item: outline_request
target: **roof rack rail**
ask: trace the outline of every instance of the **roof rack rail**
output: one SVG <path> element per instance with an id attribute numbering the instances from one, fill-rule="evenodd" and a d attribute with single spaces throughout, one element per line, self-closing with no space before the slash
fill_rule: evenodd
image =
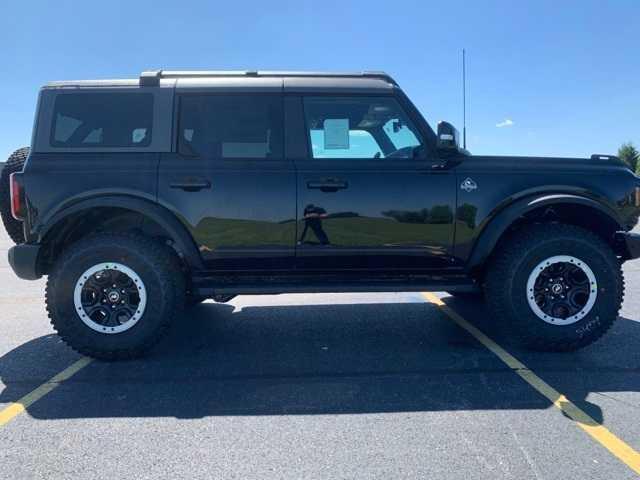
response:
<path id="1" fill-rule="evenodd" d="M 351 78 L 375 78 L 384 80 L 396 86 L 398 85 L 392 77 L 384 72 L 380 71 L 346 72 L 315 72 L 293 71 L 257 71 L 253 70 L 245 71 L 176 71 L 154 70 L 152 71 L 145 71 L 141 73 L 139 78 L 140 86 L 158 86 L 161 79 L 183 78 L 232 77 L 328 77 Z"/>
<path id="2" fill-rule="evenodd" d="M 614 155 L 602 154 L 592 154 L 590 158 L 592 160 L 619 160 L 619 157 Z"/>

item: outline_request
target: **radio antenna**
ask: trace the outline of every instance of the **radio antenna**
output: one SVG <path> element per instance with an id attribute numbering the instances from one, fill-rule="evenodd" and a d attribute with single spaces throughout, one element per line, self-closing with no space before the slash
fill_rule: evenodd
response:
<path id="1" fill-rule="evenodd" d="M 462 87 L 463 91 L 463 147 L 466 151 L 466 53 L 463 47 L 462 54 L 462 77 L 463 83 Z"/>

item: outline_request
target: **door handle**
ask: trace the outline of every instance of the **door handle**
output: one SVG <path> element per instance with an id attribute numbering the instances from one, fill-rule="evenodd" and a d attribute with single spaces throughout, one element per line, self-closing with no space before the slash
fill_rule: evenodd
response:
<path id="1" fill-rule="evenodd" d="M 185 180 L 181 181 L 171 182 L 169 186 L 174 189 L 180 189 L 191 192 L 199 191 L 199 190 L 211 188 L 211 184 L 208 180 L 198 179 L 192 180 Z"/>
<path id="2" fill-rule="evenodd" d="M 312 181 L 307 181 L 307 189 L 318 189 L 324 192 L 334 192 L 339 190 L 348 188 L 348 183 L 345 181 L 337 179 L 322 179 L 324 180 Z"/>

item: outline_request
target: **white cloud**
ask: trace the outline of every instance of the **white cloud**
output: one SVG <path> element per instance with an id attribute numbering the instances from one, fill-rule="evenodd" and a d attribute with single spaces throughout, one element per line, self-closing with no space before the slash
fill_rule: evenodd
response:
<path id="1" fill-rule="evenodd" d="M 496 127 L 500 128 L 505 127 L 509 127 L 514 125 L 514 123 L 511 119 L 507 118 L 505 120 L 496 124 Z"/>

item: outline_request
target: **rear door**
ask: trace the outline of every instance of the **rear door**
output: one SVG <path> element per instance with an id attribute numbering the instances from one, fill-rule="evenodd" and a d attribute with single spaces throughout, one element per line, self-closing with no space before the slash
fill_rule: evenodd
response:
<path id="1" fill-rule="evenodd" d="M 403 105 L 402 100 L 392 95 L 369 96 L 349 95 L 302 96 L 301 106 L 304 111 L 305 135 L 308 146 L 306 158 L 297 158 L 298 210 L 297 267 L 302 270 L 373 270 L 382 272 L 421 271 L 451 266 L 454 211 L 456 198 L 455 175 L 449 170 L 432 168 L 436 163 L 421 133 Z"/>
<path id="2" fill-rule="evenodd" d="M 295 248 L 295 173 L 292 163 L 284 159 L 283 150 L 283 100 L 280 89 L 274 88 L 271 92 L 223 91 L 219 93 L 206 91 L 178 91 L 176 96 L 177 138 L 174 153 L 162 154 L 160 165 L 158 195 L 159 201 L 177 214 L 191 232 L 207 268 L 216 271 L 268 271 L 287 270 L 293 267 Z"/>

